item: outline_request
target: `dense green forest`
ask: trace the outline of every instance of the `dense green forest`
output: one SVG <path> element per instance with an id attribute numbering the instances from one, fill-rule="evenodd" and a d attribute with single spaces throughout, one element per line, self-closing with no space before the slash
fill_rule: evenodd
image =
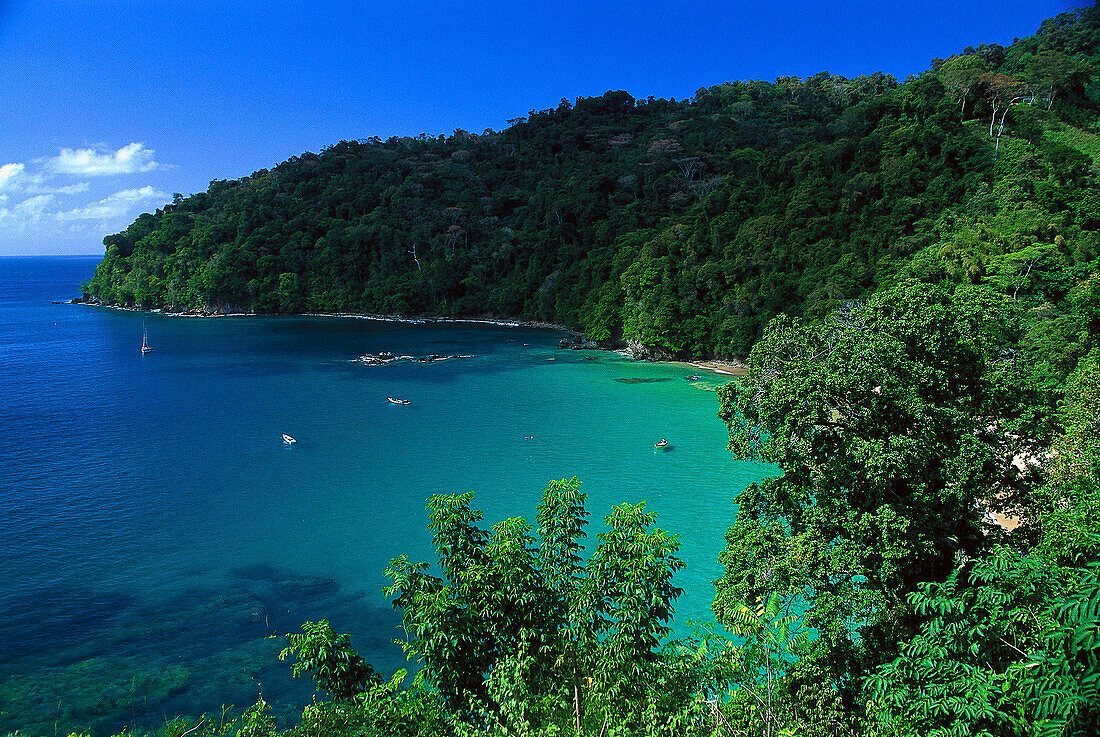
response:
<path id="1" fill-rule="evenodd" d="M 569 325 L 602 342 L 630 341 L 649 356 L 720 356 L 746 359 L 749 374 L 721 390 L 718 410 L 729 427 L 731 453 L 774 464 L 777 475 L 739 493 L 714 600 L 715 626 L 671 640 L 679 541 L 641 505 L 618 506 L 588 545 L 585 496 L 577 479 L 550 482 L 534 524 L 515 518 L 483 530 L 471 495 L 434 496 L 428 507 L 438 561 L 393 560 L 388 592 L 405 619 L 406 649 L 418 672 L 379 675 L 328 622 L 306 622 L 282 653 L 320 692 L 295 726 L 276 726 L 263 699 L 235 719 L 175 719 L 163 735 L 663 735 L 1094 735 L 1100 732 L 1100 13 L 1094 7 L 1046 20 L 1036 34 L 1005 47 L 986 44 L 942 60 L 902 83 L 880 74 L 850 80 L 830 75 L 717 85 L 681 102 L 610 93 L 531 113 L 501 132 L 347 142 L 184 198 L 106 238 L 106 256 L 85 292 L 101 303 L 176 310 L 343 311 L 411 315 L 520 317 Z"/>
<path id="2" fill-rule="evenodd" d="M 828 74 L 763 82 L 731 82 L 698 91 L 692 100 L 636 99 L 625 92 L 610 92 L 518 118 L 505 131 L 342 142 L 235 181 L 212 181 L 208 191 L 182 198 L 105 239 L 106 256 L 86 291 L 104 303 L 173 309 L 521 317 L 566 325 L 599 340 L 627 339 L 674 354 L 746 356 L 770 318 L 781 313 L 819 319 L 835 307 L 910 275 L 930 282 L 983 283 L 1036 303 L 1060 304 L 1100 252 L 1100 202 L 1094 184 L 1100 150 L 1095 69 L 1096 30 L 1091 9 L 1080 22 L 1071 14 L 1046 21 L 1038 34 L 1007 47 L 984 45 L 943 61 L 903 84 L 883 74 L 848 79 Z"/>

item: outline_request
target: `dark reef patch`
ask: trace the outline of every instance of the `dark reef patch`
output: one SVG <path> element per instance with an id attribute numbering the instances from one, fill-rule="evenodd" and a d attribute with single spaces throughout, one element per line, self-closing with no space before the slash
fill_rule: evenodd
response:
<path id="1" fill-rule="evenodd" d="M 10 598 L 3 604 L 4 616 L 0 629 L 0 649 L 4 653 L 3 660 L 10 663 L 26 659 L 45 648 L 65 650 L 80 644 L 96 632 L 110 628 L 113 621 L 135 606 L 136 598 L 120 592 L 50 588 L 33 591 L 25 595 Z"/>
<path id="2" fill-rule="evenodd" d="M 404 657 L 392 640 L 400 633 L 400 616 L 389 608 L 375 605 L 361 592 L 347 592 L 333 580 L 255 564 L 232 570 L 222 584 L 156 596 L 90 589 L 47 589 L 5 604 L 7 617 L 0 625 L 0 734 L 52 735 L 82 732 L 96 737 L 129 728 L 138 733 L 163 727 L 165 715 L 219 714 L 224 704 L 241 709 L 254 703 L 261 693 L 281 723 L 289 723 L 314 694 L 311 681 L 291 678 L 290 665 L 277 659 L 286 633 L 299 631 L 302 621 L 328 619 L 338 631 L 351 633 L 353 645 L 383 673 L 405 666 Z"/>

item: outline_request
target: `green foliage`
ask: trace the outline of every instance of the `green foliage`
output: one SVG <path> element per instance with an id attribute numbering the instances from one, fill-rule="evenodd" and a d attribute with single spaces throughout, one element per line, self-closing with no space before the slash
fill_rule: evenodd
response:
<path id="1" fill-rule="evenodd" d="M 1038 718 L 1051 727 L 1050 732 L 1069 734 L 1096 734 L 1100 727 L 1100 567 L 1094 561 L 1088 567 L 1071 572 L 1076 575 L 1067 592 L 1052 608 L 1058 625 L 1045 652 L 1038 653 L 1025 667 L 1034 670 L 1024 685 L 1030 704 L 1034 705 Z"/>
<path id="2" fill-rule="evenodd" d="M 315 703 L 305 707 L 299 724 L 283 733 L 281 737 L 313 737 L 320 734 L 329 737 L 359 737 L 363 735 L 374 735 L 390 737 L 433 737 L 454 734 L 442 711 L 436 694 L 424 686 L 421 678 L 417 677 L 407 689 L 400 686 L 407 674 L 401 669 L 388 682 L 374 681 L 352 699 Z"/>
<path id="3" fill-rule="evenodd" d="M 1064 433 L 1054 447 L 1055 455 L 1051 480 L 1056 484 L 1065 485 L 1077 482 L 1093 486 L 1100 485 L 1100 350 L 1093 350 L 1079 365 L 1067 385 L 1061 416 Z"/>
<path id="4" fill-rule="evenodd" d="M 240 720 L 240 725 L 237 731 L 237 737 L 272 737 L 276 731 L 274 722 L 270 715 L 270 708 L 261 697 L 254 705 L 245 711 Z"/>
<path id="5" fill-rule="evenodd" d="M 1100 590 L 1095 567 L 1069 573 L 1069 580 L 1059 580 L 1058 571 L 1041 560 L 998 549 L 971 567 L 957 569 L 943 584 L 930 584 L 910 597 L 916 613 L 929 618 L 914 638 L 904 645 L 898 657 L 868 679 L 870 697 L 877 702 L 876 715 L 890 734 L 951 735 L 1093 735 L 1100 721 Z"/>
<path id="6" fill-rule="evenodd" d="M 819 319 L 844 302 L 863 298 L 909 274 L 930 281 L 985 283 L 1032 306 L 1061 301 L 1076 279 L 1070 271 L 1100 257 L 1100 202 L 1096 197 L 1100 88 L 1095 82 L 1097 12 L 1087 8 L 1010 47 L 988 45 L 934 64 L 933 70 L 900 84 L 882 73 L 850 79 L 825 73 L 766 82 L 731 82 L 699 90 L 691 101 L 639 100 L 619 91 L 532 113 L 499 132 L 344 141 L 235 181 L 213 181 L 207 191 L 178 200 L 104 240 L 106 256 L 86 290 L 104 303 L 195 311 L 324 312 L 520 317 L 566 324 L 607 342 L 629 340 L 663 356 L 745 355 L 776 313 Z"/>
<path id="7" fill-rule="evenodd" d="M 742 726 L 747 731 L 758 731 L 767 737 L 777 733 L 787 720 L 781 716 L 782 701 L 780 691 L 780 683 L 789 676 L 795 656 L 808 640 L 808 633 L 804 631 L 792 634 L 791 627 L 799 623 L 798 617 L 789 613 L 780 613 L 780 597 L 773 595 L 766 600 L 759 599 L 755 608 L 742 605 L 731 611 L 728 618 L 731 632 L 744 640 L 743 646 L 729 649 L 729 667 L 733 668 L 730 675 L 740 689 L 752 697 L 753 703 L 747 723 Z"/>
<path id="8" fill-rule="evenodd" d="M 722 391 L 722 414 L 731 429 L 731 447 L 737 455 L 777 463 L 784 475 L 751 487 L 739 497 L 738 519 L 728 534 L 715 608 L 724 622 L 738 628 L 752 622 L 744 603 L 759 595 L 806 608 L 804 621 L 819 635 L 785 669 L 776 692 L 782 709 L 805 708 L 811 694 L 793 687 L 800 673 L 812 672 L 834 684 L 840 694 L 840 723 L 885 735 L 1086 735 L 1098 730 L 1100 681 L 1100 590 L 1096 570 L 1100 395 L 1100 352 L 1094 349 L 1078 362 L 1067 383 L 1045 383 L 1036 366 L 1034 311 L 1025 311 L 1016 299 L 979 286 L 948 291 L 910 281 L 832 314 L 819 324 L 777 317 L 751 355 L 749 376 Z M 1071 289 L 1078 322 L 1087 320 L 1094 277 L 1089 275 Z M 1017 515 L 1020 526 L 1011 535 L 987 522 L 982 513 L 999 509 Z M 1050 399 L 1064 392 L 1058 439 L 1051 441 Z"/>
<path id="9" fill-rule="evenodd" d="M 683 673 L 661 653 L 678 590 L 670 580 L 683 563 L 675 556 L 679 540 L 655 527 L 655 519 L 641 504 L 616 506 L 588 563 L 582 563 L 581 550 L 586 514 L 578 480 L 551 481 L 538 510 L 539 540 L 523 519 L 506 519 L 488 532 L 476 526 L 482 515 L 470 508 L 471 494 L 432 497 L 428 504 L 441 577 L 430 574 L 427 563 L 414 564 L 403 557 L 394 560 L 387 572 L 394 581 L 386 591 L 403 611 L 409 638 L 404 647 L 423 664 L 422 675 L 440 694 L 449 712 L 462 722 L 517 733 L 535 732 L 545 724 L 598 726 L 608 720 L 634 732 L 642 727 L 637 710 L 661 700 L 669 707 L 659 718 L 671 718 L 691 703 Z"/>
<path id="10" fill-rule="evenodd" d="M 1073 563 L 1097 559 L 1100 554 L 1100 350 L 1093 350 L 1080 364 L 1068 384 L 1060 416 L 1064 432 L 1054 444 L 1050 485 L 1046 489 L 1048 511 L 1043 518 L 1041 550 L 1047 555 L 1062 562 Z"/>
<path id="11" fill-rule="evenodd" d="M 1002 549 L 988 556 L 970 570 L 956 569 L 943 584 L 929 584 L 909 597 L 915 613 L 928 619 L 918 634 L 904 646 L 898 658 L 880 668 L 868 681 L 870 696 L 881 703 L 878 717 L 899 731 L 927 736 L 1025 734 L 1038 715 L 1026 705 L 1021 678 L 1033 677 L 1027 664 L 1055 625 L 1043 605 L 1054 595 L 1055 583 L 1050 569 L 1038 561 Z"/>
<path id="12" fill-rule="evenodd" d="M 738 497 L 738 518 L 728 534 L 715 608 L 722 622 L 735 623 L 744 603 L 774 595 L 787 602 L 806 600 L 806 623 L 817 630 L 826 648 L 818 653 L 847 698 L 856 700 L 860 675 L 888 655 L 896 640 L 907 635 L 918 616 L 907 606 L 906 596 L 923 582 L 943 580 L 959 560 L 981 554 L 1001 533 L 984 522 L 983 510 L 1033 499 L 1042 479 L 1034 468 L 1017 469 L 1012 458 L 1037 454 L 1034 395 L 1020 361 L 1005 361 L 1021 332 L 1019 311 L 1009 299 L 966 289 L 957 294 L 909 282 L 837 311 L 817 326 L 787 317 L 774 319 L 751 355 L 748 376 L 722 391 L 722 415 L 730 426 L 730 446 L 736 455 L 778 464 L 783 475 L 752 486 Z"/>
<path id="13" fill-rule="evenodd" d="M 315 622 L 303 622 L 303 634 L 288 634 L 289 645 L 279 653 L 280 660 L 294 655 L 293 673 L 295 677 L 306 674 L 322 689 L 337 699 L 346 700 L 364 691 L 368 686 L 379 682 L 380 678 L 373 669 L 350 645 L 350 637 L 346 634 L 337 634 L 326 620 Z"/>

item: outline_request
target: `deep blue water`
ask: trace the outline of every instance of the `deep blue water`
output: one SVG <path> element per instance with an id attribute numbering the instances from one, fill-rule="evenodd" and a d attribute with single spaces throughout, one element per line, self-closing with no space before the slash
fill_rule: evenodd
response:
<path id="1" fill-rule="evenodd" d="M 731 458 L 713 389 L 725 380 L 684 381 L 693 370 L 682 365 L 636 363 L 616 354 L 560 350 L 555 331 L 467 324 L 408 324 L 344 318 L 252 317 L 193 319 L 67 304 L 94 269 L 97 258 L 0 258 L 0 554 L 0 733 L 19 727 L 29 735 L 83 728 L 100 734 L 128 723 L 148 730 L 170 717 L 251 704 L 260 692 L 284 715 L 297 711 L 310 695 L 308 684 L 290 681 L 288 665 L 274 658 L 283 641 L 268 636 L 295 630 L 303 619 L 329 618 L 384 673 L 403 667 L 398 617 L 381 593 L 386 563 L 397 554 L 430 560 L 425 501 L 433 493 L 473 491 L 488 524 L 516 514 L 532 519 L 547 480 L 579 475 L 589 496 L 591 540 L 614 504 L 645 499 L 663 528 L 682 535 L 684 560 L 677 620 L 707 619 L 725 528 L 734 520 L 734 495 L 766 470 Z M 359 354 L 382 352 L 470 356 L 437 363 L 405 362 L 373 367 L 354 361 Z M 144 326 L 156 350 L 143 356 L 139 350 Z M 386 396 L 407 397 L 409 406 L 393 406 Z M 658 438 L 668 437 L 671 449 L 654 450 Z M 299 439 L 293 447 L 281 442 L 283 431 Z"/>

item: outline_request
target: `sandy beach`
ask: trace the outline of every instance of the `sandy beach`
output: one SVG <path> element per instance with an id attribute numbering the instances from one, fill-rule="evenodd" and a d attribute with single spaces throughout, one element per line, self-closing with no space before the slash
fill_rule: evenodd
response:
<path id="1" fill-rule="evenodd" d="M 704 370 L 724 375 L 735 376 L 745 376 L 748 372 L 748 366 L 744 364 L 739 363 L 716 361 L 688 361 L 687 365 Z"/>

